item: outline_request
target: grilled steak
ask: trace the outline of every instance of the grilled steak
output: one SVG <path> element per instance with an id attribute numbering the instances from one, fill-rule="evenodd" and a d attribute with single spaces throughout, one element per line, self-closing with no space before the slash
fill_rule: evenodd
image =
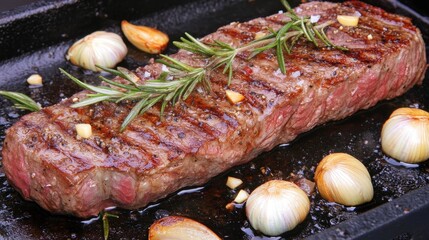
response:
<path id="1" fill-rule="evenodd" d="M 284 76 L 279 69 L 274 51 L 266 51 L 249 60 L 245 54 L 238 56 L 234 63 L 234 76 L 230 86 L 226 86 L 227 78 L 220 69 L 211 73 L 212 92 L 207 95 L 197 90 L 187 100 L 167 109 L 161 121 L 159 117 L 159 106 L 136 118 L 123 132 L 119 131 L 120 124 L 133 106 L 128 103 L 102 103 L 88 107 L 75 109 L 70 107 L 74 98 L 83 99 L 88 92 L 84 91 L 76 94 L 69 99 L 35 113 L 28 114 L 8 130 L 3 149 L 3 166 L 9 182 L 27 199 L 36 201 L 42 207 L 54 213 L 71 214 L 80 217 L 89 217 L 97 214 L 106 207 L 117 206 L 128 209 L 140 208 L 183 187 L 203 184 L 212 177 L 234 166 L 245 163 L 264 151 L 268 151 L 278 144 L 291 141 L 299 134 L 327 121 L 341 119 L 361 109 L 369 108 L 381 100 L 396 97 L 422 81 L 426 67 L 424 44 L 419 31 L 408 18 L 388 13 L 378 8 L 356 1 L 341 3 L 313 2 L 300 5 L 295 11 L 300 15 L 320 15 L 319 23 L 336 19 L 337 14 L 350 15 L 361 14 L 358 27 L 343 27 L 337 22 L 326 28 L 326 33 L 333 43 L 348 47 L 349 51 L 324 48 L 317 48 L 303 39 L 297 42 L 291 55 L 285 55 L 287 72 Z M 232 23 L 203 38 L 207 42 L 218 40 L 238 46 L 253 40 L 258 33 L 280 28 L 289 19 L 282 14 L 276 14 L 265 18 L 259 18 L 243 23 Z M 153 63 L 135 70 L 141 81 L 158 76 L 162 68 L 161 64 Z M 191 53 L 181 50 L 174 57 L 193 66 L 204 66 L 204 59 Z M 90 123 L 93 127 L 93 136 L 88 139 L 78 139 L 74 128 L 76 123 Z M 234 105 L 226 100 L 225 89 L 230 89 L 245 95 L 245 101 Z"/>

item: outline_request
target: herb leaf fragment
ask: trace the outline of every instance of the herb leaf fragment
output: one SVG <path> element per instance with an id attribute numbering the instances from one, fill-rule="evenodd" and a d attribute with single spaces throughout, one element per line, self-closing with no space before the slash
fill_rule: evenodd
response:
<path id="1" fill-rule="evenodd" d="M 13 102 L 15 107 L 19 109 L 27 110 L 32 111 L 39 111 L 42 107 L 32 99 L 26 95 L 21 93 L 8 91 L 4 91 L 0 90 L 0 95 Z"/>
<path id="2" fill-rule="evenodd" d="M 104 240 L 108 240 L 110 228 L 109 223 L 109 217 L 119 218 L 119 216 L 103 211 L 101 213 L 100 211 L 99 217 L 101 218 L 103 225 L 103 232 Z"/>

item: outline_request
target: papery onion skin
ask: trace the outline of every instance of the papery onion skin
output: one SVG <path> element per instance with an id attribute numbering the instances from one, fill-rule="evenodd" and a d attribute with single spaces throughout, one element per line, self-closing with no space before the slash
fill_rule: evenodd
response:
<path id="1" fill-rule="evenodd" d="M 315 177 L 316 184 L 319 192 L 323 198 L 331 202 L 334 202 L 348 206 L 354 206 L 363 204 L 372 200 L 374 193 L 370 174 L 364 165 L 358 160 L 349 154 L 343 153 L 334 153 L 323 158 L 316 168 Z"/>
<path id="2" fill-rule="evenodd" d="M 270 236 L 277 236 L 285 232 L 293 229 L 307 217 L 310 207 L 310 202 L 308 196 L 298 186 L 291 182 L 280 180 L 272 180 L 261 185 L 252 192 L 247 200 L 246 207 L 246 214 L 250 223 L 255 230 L 259 230 L 264 234 Z"/>
<path id="3" fill-rule="evenodd" d="M 96 31 L 79 40 L 72 45 L 67 52 L 66 59 L 70 60 L 72 64 L 79 66 L 86 69 L 98 72 L 102 70 L 96 67 L 96 65 L 108 68 L 113 68 L 124 59 L 128 51 L 127 47 L 120 36 L 114 33 L 102 31 Z"/>
<path id="4" fill-rule="evenodd" d="M 382 149 L 386 154 L 399 161 L 409 163 L 419 163 L 429 159 L 429 113 L 423 110 L 414 108 L 399 108 L 393 112 L 388 120 L 384 123 L 381 134 L 381 141 Z"/>

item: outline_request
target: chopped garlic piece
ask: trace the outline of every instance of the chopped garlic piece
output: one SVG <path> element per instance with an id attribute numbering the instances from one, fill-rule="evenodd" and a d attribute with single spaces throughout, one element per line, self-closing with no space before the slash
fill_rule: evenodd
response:
<path id="1" fill-rule="evenodd" d="M 356 26 L 358 25 L 359 17 L 357 16 L 339 15 L 337 17 L 338 22 L 344 26 Z"/>
<path id="2" fill-rule="evenodd" d="M 42 85 L 42 77 L 38 74 L 35 74 L 31 75 L 29 78 L 28 76 L 27 82 L 28 84 L 33 85 Z"/>
<path id="3" fill-rule="evenodd" d="M 372 40 L 373 38 L 372 34 L 369 34 L 367 37 L 368 40 Z"/>
<path id="4" fill-rule="evenodd" d="M 76 131 L 78 135 L 79 136 L 83 138 L 88 138 L 92 136 L 92 126 L 89 124 L 77 124 L 75 125 Z"/>
<path id="5" fill-rule="evenodd" d="M 232 103 L 234 104 L 242 101 L 246 97 L 240 93 L 230 90 L 227 90 L 225 91 L 226 93 L 227 99 Z"/>
<path id="6" fill-rule="evenodd" d="M 249 193 L 248 193 L 244 190 L 240 190 L 236 197 L 235 196 L 234 202 L 238 203 L 242 203 L 246 201 L 248 199 L 249 195 Z"/>
<path id="7" fill-rule="evenodd" d="M 226 184 L 229 188 L 234 189 L 241 185 L 243 182 L 242 180 L 237 178 L 228 176 L 228 178 Z"/>
<path id="8" fill-rule="evenodd" d="M 266 36 L 267 35 L 263 32 L 259 32 L 255 33 L 254 39 L 257 40 L 262 38 Z"/>
<path id="9" fill-rule="evenodd" d="M 228 203 L 225 207 L 228 211 L 232 211 L 235 210 L 235 205 L 232 201 L 231 203 Z"/>

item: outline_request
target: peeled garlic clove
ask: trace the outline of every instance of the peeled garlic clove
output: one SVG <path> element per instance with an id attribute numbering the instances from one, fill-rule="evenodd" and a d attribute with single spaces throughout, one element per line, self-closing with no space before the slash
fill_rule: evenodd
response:
<path id="1" fill-rule="evenodd" d="M 359 17 L 357 16 L 339 15 L 337 17 L 338 22 L 342 25 L 345 26 L 353 26 L 353 27 L 358 25 Z"/>
<path id="2" fill-rule="evenodd" d="M 234 177 L 228 176 L 226 184 L 229 188 L 234 189 L 241 185 L 243 182 L 242 180 Z"/>
<path id="3" fill-rule="evenodd" d="M 381 140 L 382 150 L 388 155 L 397 160 L 408 163 L 418 163 L 427 160 L 429 157 L 429 113 L 421 109 L 409 108 L 399 108 L 393 112 L 388 120 L 384 123 L 381 134 Z"/>
<path id="4" fill-rule="evenodd" d="M 28 76 L 27 83 L 31 85 L 38 86 L 42 85 L 42 81 L 43 83 L 42 77 L 38 74 L 32 74 L 29 78 Z"/>
<path id="5" fill-rule="evenodd" d="M 240 203 L 239 204 L 244 202 L 248 199 L 249 195 L 245 190 L 240 190 L 236 197 L 234 198 L 234 202 L 236 203 Z"/>
<path id="6" fill-rule="evenodd" d="M 75 127 L 76 131 L 78 136 L 82 138 L 90 138 L 92 135 L 92 126 L 89 124 L 85 124 L 81 123 L 83 124 L 76 124 Z"/>
<path id="7" fill-rule="evenodd" d="M 126 37 L 134 46 L 143 51 L 149 53 L 154 54 L 158 54 L 162 52 L 166 48 L 169 41 L 168 36 L 164 33 L 156 29 L 150 27 L 134 25 L 125 20 L 123 20 L 121 24 L 122 31 Z"/>
<path id="8" fill-rule="evenodd" d="M 245 97 L 241 93 L 230 90 L 225 90 L 226 96 L 229 101 L 233 104 L 235 104 L 244 100 Z"/>
<path id="9" fill-rule="evenodd" d="M 158 220 L 151 225 L 149 231 L 149 240 L 168 240 L 172 239 L 179 240 L 199 239 L 208 240 L 220 240 L 220 238 L 211 230 L 202 224 L 198 222 L 188 218 L 179 216 L 169 216 Z"/>
<path id="10" fill-rule="evenodd" d="M 108 68 L 113 68 L 117 64 L 123 60 L 127 53 L 127 48 L 121 37 L 114 33 L 102 31 L 97 31 L 77 41 L 70 47 L 66 56 L 67 60 L 69 60 L 75 65 L 94 71 L 102 71 L 95 66 L 97 65 Z"/>
<path id="11" fill-rule="evenodd" d="M 365 166 L 358 160 L 349 154 L 341 153 L 334 153 L 323 158 L 316 168 L 315 177 L 316 185 L 322 197 L 331 202 L 336 202 L 348 206 L 356 206 L 371 201 L 373 197 L 373 188 L 370 175 Z"/>
<path id="12" fill-rule="evenodd" d="M 305 192 L 292 182 L 280 180 L 271 180 L 258 187 L 252 192 L 247 200 L 246 207 L 246 214 L 249 221 L 253 228 L 260 231 L 266 235 L 271 236 L 277 236 L 294 228 L 305 219 L 309 212 L 310 206 L 310 202 Z"/>

